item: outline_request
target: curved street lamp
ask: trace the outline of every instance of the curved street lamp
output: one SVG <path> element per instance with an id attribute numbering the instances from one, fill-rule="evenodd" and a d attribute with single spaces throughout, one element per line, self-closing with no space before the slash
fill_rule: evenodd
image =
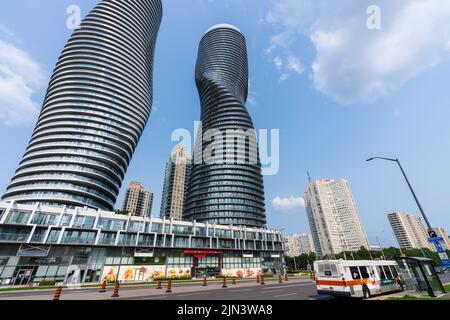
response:
<path id="1" fill-rule="evenodd" d="M 429 232 L 433 232 L 433 229 L 419 201 L 405 172 L 399 160 L 400 159 L 395 159 L 380 157 L 374 157 L 367 160 L 365 161 L 369 162 L 375 160 L 383 160 L 387 161 L 396 162 L 398 165 L 404 177 L 413 196 L 422 215 L 427 225 Z"/>

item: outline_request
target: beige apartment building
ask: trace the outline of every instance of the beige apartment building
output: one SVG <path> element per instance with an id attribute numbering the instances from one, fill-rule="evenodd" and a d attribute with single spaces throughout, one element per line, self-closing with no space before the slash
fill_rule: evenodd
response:
<path id="1" fill-rule="evenodd" d="M 123 210 L 131 213 L 132 215 L 142 217 L 147 217 L 151 216 L 151 212 L 152 208 L 154 195 L 151 191 L 143 187 L 141 183 L 136 181 L 132 181 L 129 185 L 126 192 Z"/>
<path id="2" fill-rule="evenodd" d="M 179 220 L 183 220 L 183 212 L 187 189 L 188 182 L 190 174 L 192 158 L 188 155 L 188 151 L 185 147 L 177 146 L 173 151 L 166 165 L 166 171 L 161 206 L 161 218 Z"/>
<path id="3" fill-rule="evenodd" d="M 315 253 L 315 251 L 312 238 L 310 234 L 298 234 L 285 237 L 286 243 L 286 256 L 293 257 L 297 257 L 303 254 Z"/>
<path id="4" fill-rule="evenodd" d="M 343 179 L 337 180 L 321 180 L 310 183 L 305 194 L 305 203 L 315 250 L 319 257 L 330 256 L 346 251 L 359 251 L 361 247 L 370 248 L 365 231 L 349 185 L 347 181 Z"/>
<path id="5" fill-rule="evenodd" d="M 413 249 L 428 248 L 432 250 L 435 250 L 434 246 L 428 242 L 428 234 L 424 224 L 421 218 L 404 212 L 395 212 L 388 215 L 388 219 L 392 228 L 394 234 L 397 240 L 399 246 L 403 249 Z"/>

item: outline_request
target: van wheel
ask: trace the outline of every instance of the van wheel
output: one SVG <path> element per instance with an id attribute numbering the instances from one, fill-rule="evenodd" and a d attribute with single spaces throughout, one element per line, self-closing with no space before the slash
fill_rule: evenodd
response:
<path id="1" fill-rule="evenodd" d="M 371 297 L 371 295 L 370 291 L 367 286 L 364 285 L 363 288 L 363 299 L 370 299 Z"/>

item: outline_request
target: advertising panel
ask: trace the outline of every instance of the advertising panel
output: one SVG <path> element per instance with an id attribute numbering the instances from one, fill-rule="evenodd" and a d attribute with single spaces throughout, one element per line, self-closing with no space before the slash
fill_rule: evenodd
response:
<path id="1" fill-rule="evenodd" d="M 222 269 L 222 271 L 221 275 L 224 276 L 232 277 L 247 278 L 255 278 L 262 273 L 262 269 L 260 268 L 242 268 L 240 269 Z"/>
<path id="2" fill-rule="evenodd" d="M 129 265 L 120 267 L 119 281 L 124 282 L 148 282 L 164 278 L 177 279 L 187 279 L 191 276 L 190 272 L 190 268 L 168 268 L 166 273 L 166 266 L 162 265 L 155 265 L 151 266 L 147 265 L 143 266 Z M 106 280 L 108 282 L 115 282 L 117 277 L 119 266 L 105 266 L 103 270 L 102 278 L 102 282 Z"/>

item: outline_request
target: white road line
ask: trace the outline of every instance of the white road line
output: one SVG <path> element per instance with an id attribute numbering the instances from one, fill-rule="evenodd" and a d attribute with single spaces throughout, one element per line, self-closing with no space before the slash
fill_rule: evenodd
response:
<path id="1" fill-rule="evenodd" d="M 297 293 L 293 293 L 289 294 L 286 294 L 273 296 L 276 298 L 285 297 L 290 296 L 297 295 Z"/>
<path id="2" fill-rule="evenodd" d="M 209 292 L 202 292 L 204 293 L 199 292 L 201 293 L 197 293 L 183 294 L 179 294 L 178 297 L 185 297 L 189 296 L 202 295 L 209 294 Z"/>
<path id="3" fill-rule="evenodd" d="M 234 292 L 251 291 L 255 289 L 239 289 L 237 290 L 231 290 Z"/>
<path id="4" fill-rule="evenodd" d="M 262 294 L 271 293 L 275 293 L 273 292 L 278 293 L 282 292 L 285 290 L 281 290 L 279 289 L 278 290 L 264 291 L 260 293 Z"/>

